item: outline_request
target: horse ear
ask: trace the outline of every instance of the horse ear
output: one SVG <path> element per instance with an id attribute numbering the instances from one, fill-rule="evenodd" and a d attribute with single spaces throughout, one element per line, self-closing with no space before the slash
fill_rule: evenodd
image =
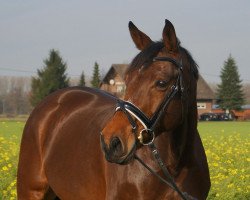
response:
<path id="1" fill-rule="evenodd" d="M 147 35 L 142 32 L 130 21 L 129 24 L 129 30 L 132 38 L 136 46 L 139 50 L 142 50 L 146 48 L 152 41 Z"/>
<path id="2" fill-rule="evenodd" d="M 178 42 L 175 31 L 173 24 L 168 20 L 166 18 L 165 22 L 165 26 L 163 30 L 163 40 L 165 47 L 167 50 L 167 51 L 175 53 L 179 52 L 178 51 Z"/>

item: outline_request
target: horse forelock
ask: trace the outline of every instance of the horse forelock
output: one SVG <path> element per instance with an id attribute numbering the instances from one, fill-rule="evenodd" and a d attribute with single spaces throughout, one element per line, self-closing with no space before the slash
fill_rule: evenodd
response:
<path id="1" fill-rule="evenodd" d="M 147 48 L 143 50 L 138 54 L 135 57 L 130 64 L 130 65 L 126 73 L 127 74 L 133 71 L 142 67 L 143 65 L 148 64 L 152 62 L 154 57 L 155 57 L 164 46 L 163 42 L 161 41 L 157 42 L 152 42 Z"/>

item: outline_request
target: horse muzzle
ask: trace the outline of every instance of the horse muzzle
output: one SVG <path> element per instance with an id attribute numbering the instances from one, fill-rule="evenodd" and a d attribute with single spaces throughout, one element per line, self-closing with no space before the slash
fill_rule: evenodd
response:
<path id="1" fill-rule="evenodd" d="M 105 142 L 104 137 L 101 133 L 100 138 L 101 146 L 103 151 L 105 155 L 105 157 L 108 162 L 124 165 L 124 164 L 128 164 L 134 157 L 134 154 L 136 149 L 136 145 L 134 144 L 131 150 L 128 152 L 124 146 L 120 138 L 118 137 L 113 137 L 110 141 L 109 145 Z"/>

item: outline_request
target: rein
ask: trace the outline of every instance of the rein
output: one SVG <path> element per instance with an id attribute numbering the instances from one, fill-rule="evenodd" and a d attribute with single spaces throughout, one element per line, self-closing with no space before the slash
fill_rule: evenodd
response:
<path id="1" fill-rule="evenodd" d="M 155 137 L 155 130 L 157 125 L 164 114 L 169 104 L 174 97 L 179 91 L 182 99 L 182 94 L 184 90 L 183 83 L 183 79 L 182 75 L 183 73 L 183 69 L 182 60 L 179 62 L 169 57 L 155 57 L 152 61 L 165 61 L 173 63 L 177 68 L 179 73 L 175 83 L 171 88 L 170 92 L 166 94 L 162 102 L 158 107 L 156 111 L 151 118 L 147 117 L 139 108 L 130 102 L 121 100 L 118 100 L 117 104 L 116 111 L 122 111 L 126 115 L 128 120 L 132 127 L 132 131 L 135 135 L 138 131 L 138 126 L 135 119 L 139 121 L 143 127 L 139 134 L 138 139 L 142 145 L 148 146 L 154 158 L 164 174 L 166 178 L 163 178 L 157 173 L 148 166 L 135 154 L 135 158 L 149 171 L 161 181 L 169 186 L 180 195 L 183 200 L 195 199 L 186 193 L 182 192 L 178 187 L 163 161 L 154 143 Z M 182 105 L 182 121 L 183 119 L 183 103 Z M 144 140 L 145 135 L 150 140 Z"/>

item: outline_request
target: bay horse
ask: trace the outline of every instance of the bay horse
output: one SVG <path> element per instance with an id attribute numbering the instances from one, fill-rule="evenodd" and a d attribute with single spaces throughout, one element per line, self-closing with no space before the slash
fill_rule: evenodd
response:
<path id="1" fill-rule="evenodd" d="M 60 90 L 48 96 L 34 109 L 25 126 L 20 149 L 17 180 L 17 193 L 20 200 L 56 199 L 75 200 L 85 199 L 90 200 L 121 200 L 194 199 L 206 199 L 210 188 L 209 170 L 205 153 L 197 128 L 197 112 L 196 91 L 198 75 L 198 67 L 189 52 L 181 46 L 177 38 L 174 27 L 170 21 L 165 20 L 165 24 L 162 41 L 154 42 L 131 22 L 128 23 L 131 36 L 140 53 L 134 58 L 129 67 L 125 77 L 126 87 L 124 100 L 119 99 L 107 93 L 96 89 L 75 87 Z"/>

